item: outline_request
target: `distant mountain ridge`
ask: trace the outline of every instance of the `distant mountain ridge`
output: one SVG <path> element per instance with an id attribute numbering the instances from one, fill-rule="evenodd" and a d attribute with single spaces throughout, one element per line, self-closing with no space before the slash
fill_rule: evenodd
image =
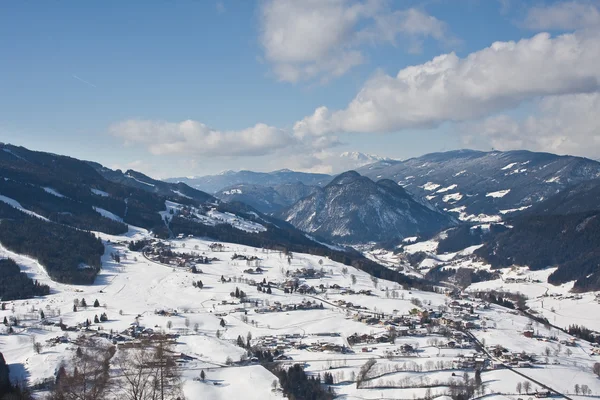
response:
<path id="1" fill-rule="evenodd" d="M 301 199 L 315 192 L 318 187 L 306 185 L 300 182 L 288 183 L 271 186 L 256 185 L 248 184 L 240 184 L 225 188 L 215 193 L 215 197 L 227 202 L 241 202 L 249 205 L 264 213 L 272 213 L 289 206 Z"/>
<path id="2" fill-rule="evenodd" d="M 353 171 L 349 171 L 338 176 L 323 188 L 318 188 L 314 193 L 276 214 L 305 232 L 318 235 L 337 242 L 355 244 L 374 242 L 389 241 L 419 234 L 431 234 L 454 224 L 452 218 L 420 202 L 415 201 L 403 188 L 392 181 L 384 179 L 376 182 Z"/>
<path id="3" fill-rule="evenodd" d="M 293 183 L 300 183 L 310 186 L 322 186 L 328 183 L 332 178 L 330 175 L 324 174 L 297 172 L 286 169 L 266 173 L 244 170 L 236 172 L 232 171 L 228 171 L 221 174 L 196 177 L 183 177 L 166 179 L 165 182 L 173 183 L 182 182 L 194 188 L 210 193 L 215 193 L 225 188 L 229 188 L 241 184 L 267 186 L 272 186 Z"/>
<path id="4" fill-rule="evenodd" d="M 586 158 L 525 151 L 487 152 L 468 150 L 459 150 L 441 153 L 433 153 L 403 161 L 382 161 L 360 168 L 358 172 L 373 179 L 390 179 L 398 183 L 415 196 L 425 198 L 439 208 L 455 213 L 460 219 L 474 221 L 497 220 L 501 217 L 530 207 L 573 184 L 600 177 L 600 163 Z"/>

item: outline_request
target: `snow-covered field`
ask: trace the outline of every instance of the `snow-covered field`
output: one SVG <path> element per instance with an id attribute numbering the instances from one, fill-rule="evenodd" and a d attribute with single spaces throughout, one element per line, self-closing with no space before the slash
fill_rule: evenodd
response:
<path id="1" fill-rule="evenodd" d="M 199 266 L 203 273 L 193 274 L 186 269 L 157 263 L 137 252 L 129 251 L 125 243 L 149 236 L 144 230 L 131 227 L 127 236 L 100 235 L 106 246 L 102 270 L 92 286 L 65 285 L 51 281 L 42 266 L 34 260 L 0 248 L 0 257 L 12 257 L 29 276 L 51 287 L 51 294 L 43 298 L 7 302 L 0 318 L 17 316 L 21 322 L 12 335 L 0 334 L 0 348 L 10 366 L 13 379 L 35 384 L 53 377 L 61 363 L 68 363 L 75 351 L 73 343 L 49 344 L 47 340 L 65 335 L 72 341 L 79 332 L 63 332 L 57 326 L 41 325 L 39 315 L 42 309 L 48 321 L 74 326 L 105 312 L 109 321 L 92 325 L 92 329 L 121 332 L 137 321 L 145 327 L 178 335 L 176 351 L 189 357 L 182 369 L 184 393 L 188 399 L 282 399 L 282 392 L 271 390 L 275 376 L 258 364 L 227 366 L 226 359 L 239 360 L 246 352 L 234 343 L 238 336 L 245 338 L 250 334 L 254 342 L 269 337 L 293 336 L 310 348 L 291 347 L 284 353 L 293 359 L 283 364 L 301 363 L 310 374 L 330 372 L 334 375 L 336 393 L 347 399 L 407 398 L 444 395 L 453 373 L 460 378 L 465 371 L 454 367 L 439 370 L 431 366 L 446 363 L 474 352 L 473 348 L 446 348 L 433 346 L 431 339 L 439 336 L 422 335 L 399 337 L 395 343 L 357 344 L 351 346 L 347 338 L 355 334 L 376 336 L 388 333 L 388 326 L 381 324 L 368 324 L 357 319 L 358 314 L 381 313 L 406 317 L 416 306 L 437 310 L 448 306 L 450 299 L 442 294 L 403 289 L 396 283 L 373 279 L 367 273 L 318 256 L 294 253 L 290 259 L 280 252 L 227 243 L 217 249 L 209 239 L 189 238 L 169 242 L 174 252 L 201 255 L 216 260 Z M 470 289 L 497 288 L 528 293 L 530 305 L 561 326 L 576 322 L 599 330 L 597 305 L 587 296 L 571 301 L 550 297 L 539 298 L 547 292 L 567 296 L 569 286 L 557 288 L 537 283 L 508 283 L 499 280 L 472 285 Z M 599 382 L 590 371 L 594 361 L 589 344 L 579 341 L 569 357 L 564 351 L 550 359 L 561 364 L 526 369 L 522 372 L 557 390 L 572 391 L 573 383 L 587 384 L 597 396 L 600 392 Z M 512 314 L 501 306 L 479 312 L 480 318 L 489 322 L 486 329 L 473 330 L 473 334 L 488 347 L 499 344 L 513 351 L 541 354 L 550 345 L 554 352 L 556 345 L 524 337 L 522 331 L 532 322 L 525 317 Z M 341 287 L 314 294 L 285 293 L 274 285 L 272 295 L 258 291 L 249 281 L 283 283 L 292 272 L 303 269 L 321 271 L 322 278 L 300 280 L 310 286 Z M 524 378 L 509 370 L 486 370 L 481 375 L 490 397 L 516 398 L 515 385 Z M 275 304 L 300 304 L 307 301 L 316 302 L 324 307 L 309 310 L 257 312 L 262 308 Z M 370 357 L 376 360 L 375 375 L 360 389 L 353 380 Z M 248 262 L 231 258 L 234 254 L 258 257 L 262 273 L 247 274 Z M 421 251 L 435 253 L 437 240 L 405 245 L 405 252 Z M 229 294 L 237 289 L 244 290 L 256 304 L 240 303 Z M 316 345 L 348 346 L 352 352 L 314 351 Z M 388 356 L 407 344 L 420 350 L 414 355 Z M 394 264 L 393 252 L 382 252 L 371 256 Z M 438 262 L 451 262 L 459 253 L 436 255 Z M 89 306 L 73 310 L 74 300 L 84 298 Z M 540 271 L 529 277 L 542 280 L 552 271 Z M 42 352 L 36 354 L 32 342 L 43 343 Z M 112 260 L 111 253 L 121 254 L 120 264 Z M 206 381 L 197 380 L 202 369 L 206 374 Z M 462 251 L 463 257 L 473 252 L 474 247 Z M 202 290 L 191 284 L 202 279 Z M 166 315 L 156 314 L 157 310 L 169 310 Z M 568 335 L 555 331 L 563 339 L 569 339 Z M 356 294 L 347 294 L 344 288 L 352 289 Z M 352 303 L 352 307 L 341 305 L 343 301 Z M 433 384 L 429 392 L 422 385 Z M 100 307 L 91 306 L 97 298 Z M 213 212 L 211 218 L 224 217 Z M 221 317 L 227 325 L 220 325 Z"/>

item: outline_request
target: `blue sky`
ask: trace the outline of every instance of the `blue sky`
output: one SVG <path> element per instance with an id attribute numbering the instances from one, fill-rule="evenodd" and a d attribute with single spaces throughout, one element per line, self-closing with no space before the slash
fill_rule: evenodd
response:
<path id="1" fill-rule="evenodd" d="M 600 78 L 590 65 L 599 60 L 597 45 L 598 3 L 594 1 L 542 2 L 479 0 L 445 1 L 326 0 L 312 1 L 125 1 L 85 2 L 5 2 L 0 7 L 0 141 L 97 161 L 111 167 L 134 168 L 158 177 L 208 174 L 230 169 L 272 170 L 282 168 L 335 172 L 346 165 L 337 158 L 341 151 L 359 151 L 400 159 L 431 152 L 465 147 L 510 149 L 521 148 L 594 156 L 598 124 L 588 116 L 600 108 L 597 94 Z M 571 46 L 582 52 L 565 58 Z M 493 42 L 504 42 L 500 49 L 489 50 Z M 440 62 L 436 56 L 454 54 Z"/>

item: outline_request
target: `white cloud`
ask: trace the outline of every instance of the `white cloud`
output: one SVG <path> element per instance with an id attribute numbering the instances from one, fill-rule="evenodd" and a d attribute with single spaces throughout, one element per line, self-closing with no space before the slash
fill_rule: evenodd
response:
<path id="1" fill-rule="evenodd" d="M 394 44 L 398 35 L 404 35 L 415 40 L 416 48 L 423 38 L 431 37 L 447 43 L 449 36 L 445 24 L 422 11 L 415 9 L 391 11 L 384 0 L 302 0 L 264 0 L 261 9 L 261 42 L 265 55 L 265 59 L 271 63 L 275 75 L 280 81 L 295 82 L 306 80 L 318 80 L 323 81 L 343 75 L 352 68 L 365 62 L 366 58 L 362 46 L 367 42 L 374 43 L 385 42 Z"/>
<path id="2" fill-rule="evenodd" d="M 551 30 L 555 29 L 562 30 L 575 30 L 585 28 L 596 28 L 600 26 L 600 10 L 598 1 L 582 1 L 574 1 L 560 2 L 545 6 L 538 6 L 530 8 L 524 22 L 525 27 L 537 30 Z"/>
<path id="3" fill-rule="evenodd" d="M 263 124 L 258 124 L 246 129 L 235 131 L 220 131 L 212 129 L 200 122 L 192 120 L 188 120 L 176 123 L 172 122 L 149 120 L 128 120 L 111 125 L 109 131 L 115 136 L 124 140 L 126 144 L 138 144 L 146 146 L 151 153 L 156 155 L 173 154 L 196 154 L 208 156 L 263 155 L 294 144 L 297 140 L 283 130 Z"/>
<path id="4" fill-rule="evenodd" d="M 460 126 L 464 143 L 469 147 L 487 148 L 492 147 L 499 150 L 526 149 L 563 154 L 581 155 L 597 159 L 600 149 L 600 93 L 560 96 L 550 96 L 536 102 L 535 109 L 531 116 L 519 120 L 505 115 L 501 115 L 488 118 L 480 122 L 465 124 Z"/>
<path id="5" fill-rule="evenodd" d="M 374 17 L 374 26 L 358 33 L 360 38 L 369 38 L 374 42 L 381 41 L 388 42 L 396 46 L 398 37 L 401 36 L 403 40 L 408 39 L 409 51 L 413 53 L 420 53 L 423 40 L 431 37 L 442 44 L 456 46 L 461 42 L 451 34 L 446 24 L 438 19 L 416 8 L 412 8 L 404 10 L 398 10 L 393 12 L 380 14 Z"/>
<path id="6" fill-rule="evenodd" d="M 477 119 L 503 110 L 515 108 L 523 102 L 540 97 L 595 92 L 600 90 L 600 37 L 599 31 L 586 31 L 554 37 L 544 33 L 516 42 L 496 42 L 489 47 L 460 58 L 454 53 L 439 56 L 424 64 L 403 68 L 395 77 L 379 73 L 369 80 L 345 109 L 332 111 L 324 107 L 317 108 L 314 114 L 296 123 L 293 131 L 297 137 L 318 136 L 341 132 L 384 132 L 415 128 L 434 128 L 447 121 L 463 121 Z"/>

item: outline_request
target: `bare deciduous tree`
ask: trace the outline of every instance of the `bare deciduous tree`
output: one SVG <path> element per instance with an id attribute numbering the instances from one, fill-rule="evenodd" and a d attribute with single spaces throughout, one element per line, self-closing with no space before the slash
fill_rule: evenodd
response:
<path id="1" fill-rule="evenodd" d="M 77 350 L 72 362 L 73 368 L 70 372 L 63 368 L 57 379 L 56 385 L 51 394 L 50 399 L 71 400 L 97 400 L 104 399 L 109 385 L 109 375 L 110 361 L 116 349 L 106 341 L 81 336 L 76 340 Z"/>
<path id="2" fill-rule="evenodd" d="M 119 396 L 127 400 L 161 400 L 182 398 L 180 374 L 174 359 L 173 345 L 166 336 L 161 335 L 141 342 L 124 349 L 120 349 L 115 362 L 120 371 L 120 375 L 114 380 Z"/>

